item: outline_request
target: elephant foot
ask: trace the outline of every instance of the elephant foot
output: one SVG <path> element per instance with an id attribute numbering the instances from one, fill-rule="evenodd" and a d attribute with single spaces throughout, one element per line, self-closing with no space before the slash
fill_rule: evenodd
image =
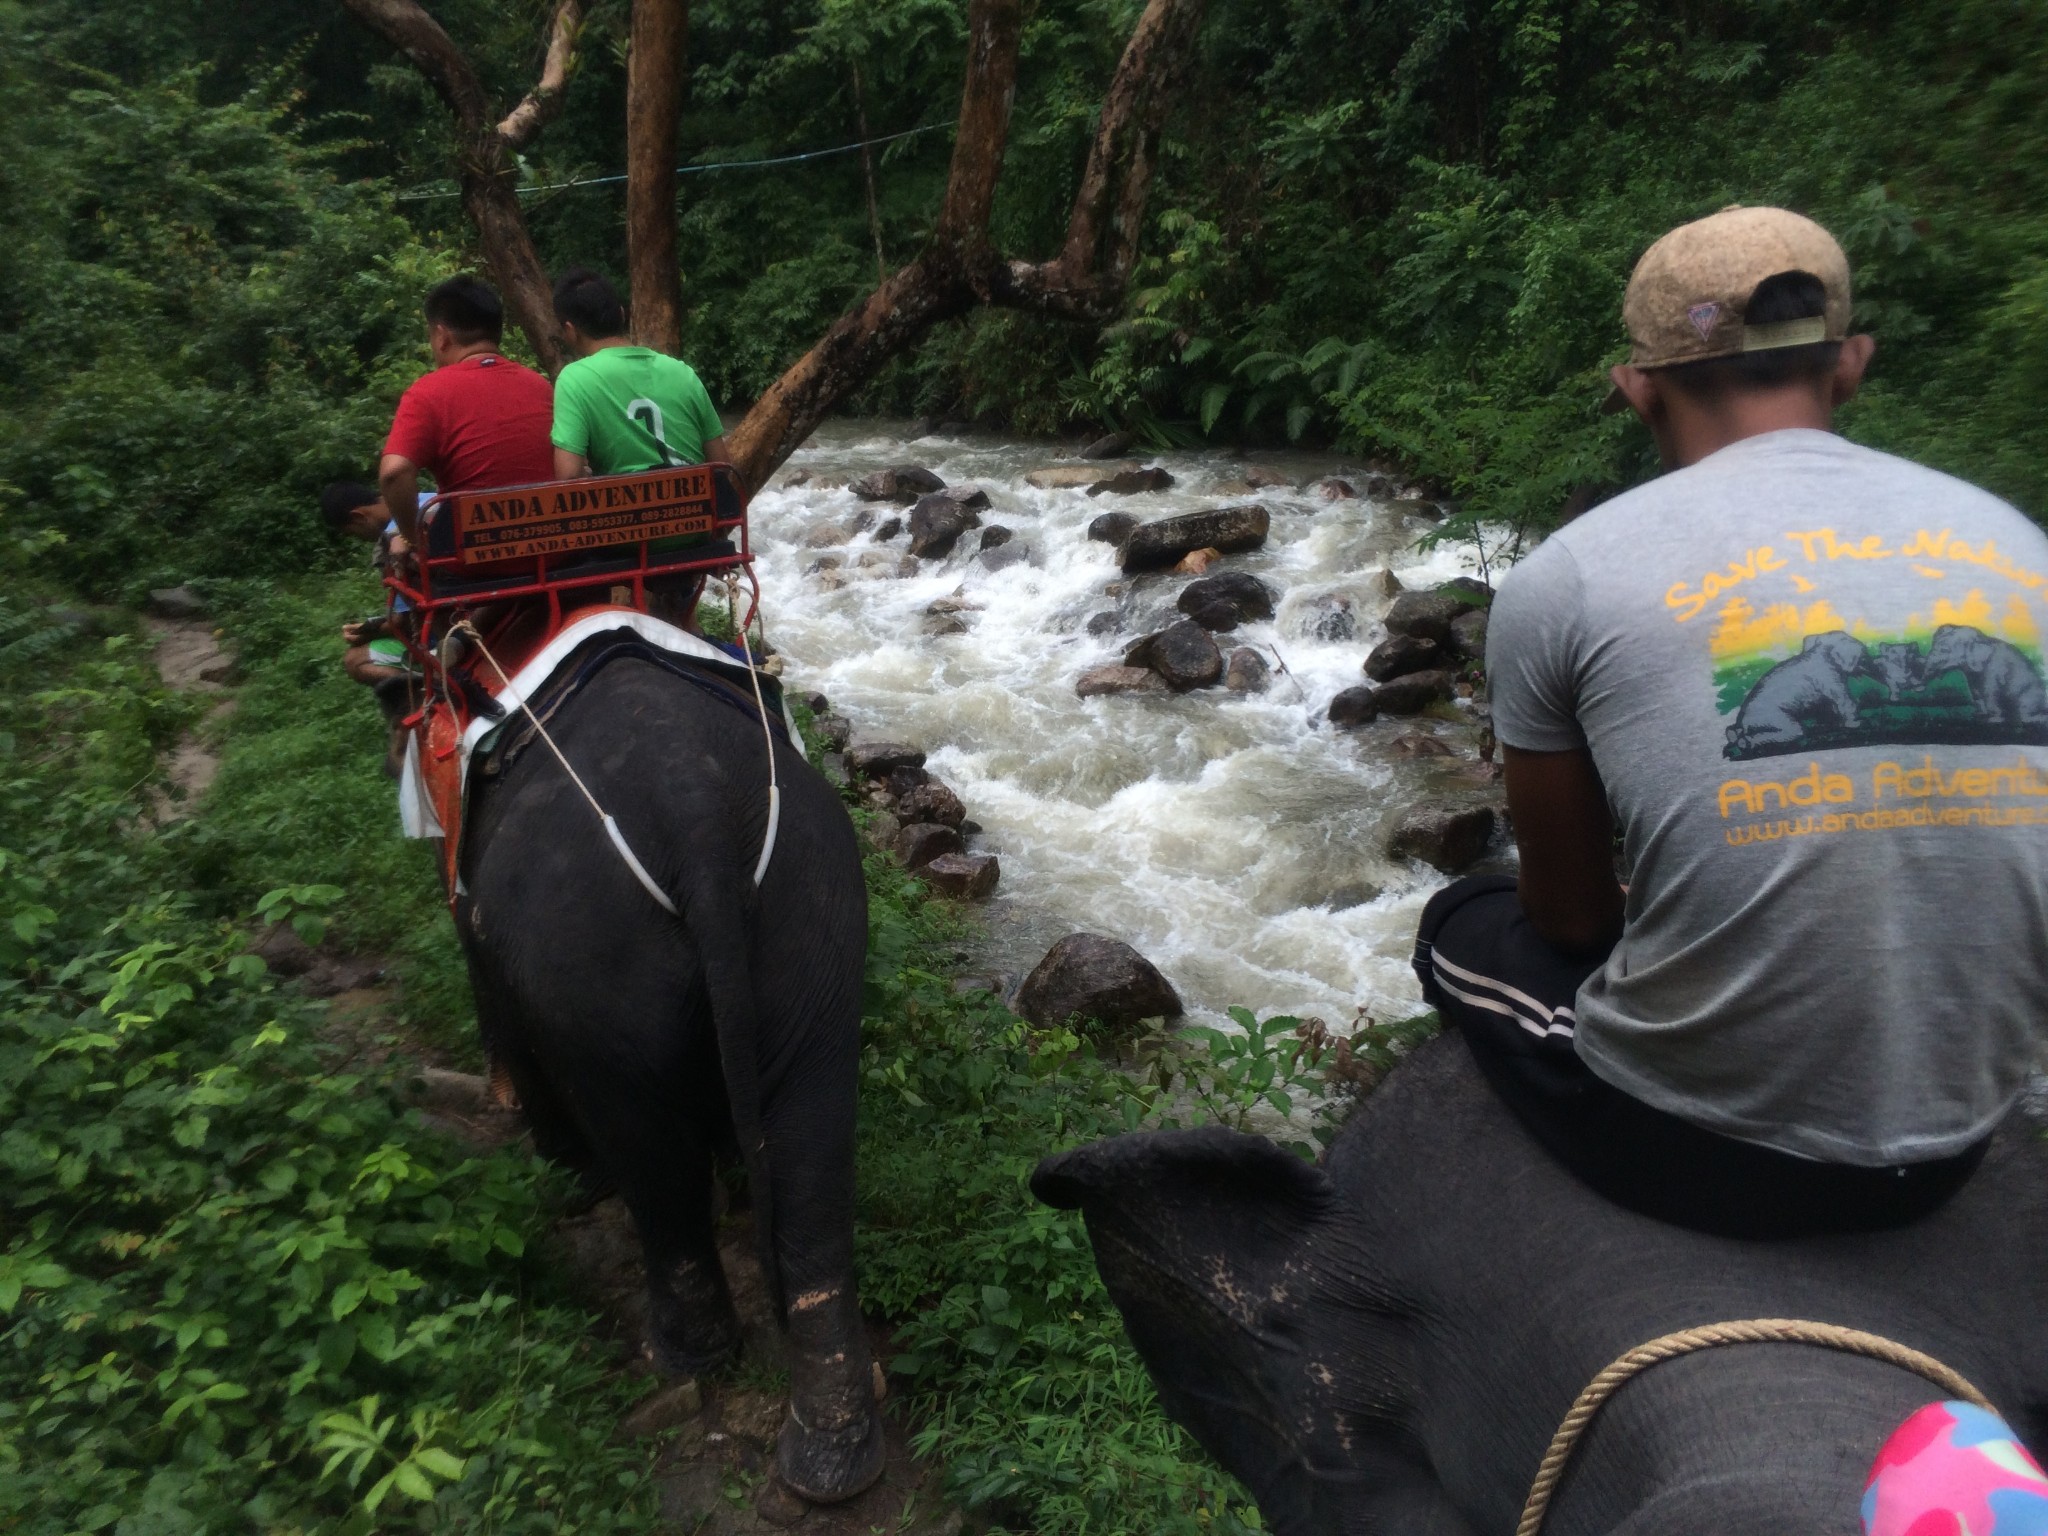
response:
<path id="1" fill-rule="evenodd" d="M 790 1305 L 787 1317 L 791 1383 L 789 1409 L 777 1443 L 776 1470 L 784 1485 L 814 1503 L 837 1503 L 854 1497 L 876 1483 L 885 1468 L 886 1448 L 873 1388 L 872 1356 L 851 1285 L 830 1287 L 799 1294 Z"/>
<path id="2" fill-rule="evenodd" d="M 650 1287 L 649 1339 L 656 1364 L 669 1373 L 694 1376 L 714 1372 L 737 1359 L 743 1342 L 741 1325 L 721 1268 L 714 1256 L 710 1261 L 678 1260 L 667 1268 L 664 1285 Z"/>
<path id="3" fill-rule="evenodd" d="M 886 1449 L 880 1417 L 871 1408 L 857 1422 L 836 1430 L 813 1429 L 802 1422 L 793 1403 L 777 1441 L 775 1464 L 777 1476 L 786 1487 L 811 1503 L 828 1504 L 843 1502 L 862 1493 L 879 1480 L 885 1469 Z"/>

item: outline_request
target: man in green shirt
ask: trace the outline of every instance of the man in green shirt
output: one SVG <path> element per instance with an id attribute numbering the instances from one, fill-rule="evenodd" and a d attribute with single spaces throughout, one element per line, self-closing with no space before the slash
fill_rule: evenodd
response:
<path id="1" fill-rule="evenodd" d="M 629 341 L 625 309 L 614 287 L 596 272 L 580 267 L 565 272 L 554 285 L 553 305 L 565 339 L 576 356 L 556 379 L 552 437 L 556 479 L 627 473 L 720 460 L 726 456 L 721 422 L 701 381 L 689 364 Z"/>

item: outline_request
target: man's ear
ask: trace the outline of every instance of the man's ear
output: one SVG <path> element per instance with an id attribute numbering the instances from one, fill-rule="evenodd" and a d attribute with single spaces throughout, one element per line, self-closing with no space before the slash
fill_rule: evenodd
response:
<path id="1" fill-rule="evenodd" d="M 1652 373 L 1625 363 L 1614 366 L 1609 373 L 1614 386 L 1622 395 L 1635 415 L 1647 424 L 1655 426 L 1665 410 L 1662 388 Z"/>
<path id="2" fill-rule="evenodd" d="M 1848 336 L 1842 343 L 1831 383 L 1831 402 L 1836 408 L 1846 404 L 1857 394 L 1876 349 L 1875 337 L 1864 334 Z"/>

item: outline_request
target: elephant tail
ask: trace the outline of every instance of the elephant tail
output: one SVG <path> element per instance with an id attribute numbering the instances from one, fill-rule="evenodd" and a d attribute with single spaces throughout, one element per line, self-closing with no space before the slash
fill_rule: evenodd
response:
<path id="1" fill-rule="evenodd" d="M 777 1258 L 772 1172 L 762 1113 L 758 1051 L 759 1017 L 748 960 L 750 947 L 745 916 L 748 895 L 737 882 L 720 882 L 713 871 L 723 860 L 691 861 L 698 877 L 684 893 L 684 920 L 702 959 L 729 1108 L 748 1181 L 759 1259 L 776 1317 L 784 1316 L 783 1287 Z"/>

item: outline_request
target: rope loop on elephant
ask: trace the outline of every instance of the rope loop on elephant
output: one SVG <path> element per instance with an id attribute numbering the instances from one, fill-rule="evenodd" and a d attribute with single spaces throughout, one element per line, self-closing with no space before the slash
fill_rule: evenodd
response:
<path id="1" fill-rule="evenodd" d="M 771 861 L 779 828 L 780 799 L 779 780 L 773 735 L 759 679 L 761 670 L 754 659 L 747 631 L 760 609 L 760 592 L 758 580 L 750 564 L 745 569 L 754 599 L 743 620 L 739 611 L 740 586 L 737 573 L 729 569 L 724 576 L 730 611 L 735 623 L 735 629 L 746 663 L 763 730 L 769 777 L 768 817 L 762 848 L 753 875 L 753 884 L 759 889 Z"/>
<path id="2" fill-rule="evenodd" d="M 1539 1536 L 1552 1498 L 1580 1438 L 1601 1407 L 1632 1377 L 1660 1362 L 1705 1349 L 1732 1344 L 1776 1342 L 1799 1343 L 1865 1356 L 1918 1374 L 1950 1395 L 1995 1413 L 1993 1406 L 1967 1379 L 1934 1357 L 1876 1334 L 1829 1323 L 1792 1319 L 1767 1318 L 1718 1323 L 1675 1331 L 1631 1349 L 1597 1374 L 1578 1396 L 1553 1437 L 1541 1463 L 1517 1527 L 1517 1536 Z"/>

